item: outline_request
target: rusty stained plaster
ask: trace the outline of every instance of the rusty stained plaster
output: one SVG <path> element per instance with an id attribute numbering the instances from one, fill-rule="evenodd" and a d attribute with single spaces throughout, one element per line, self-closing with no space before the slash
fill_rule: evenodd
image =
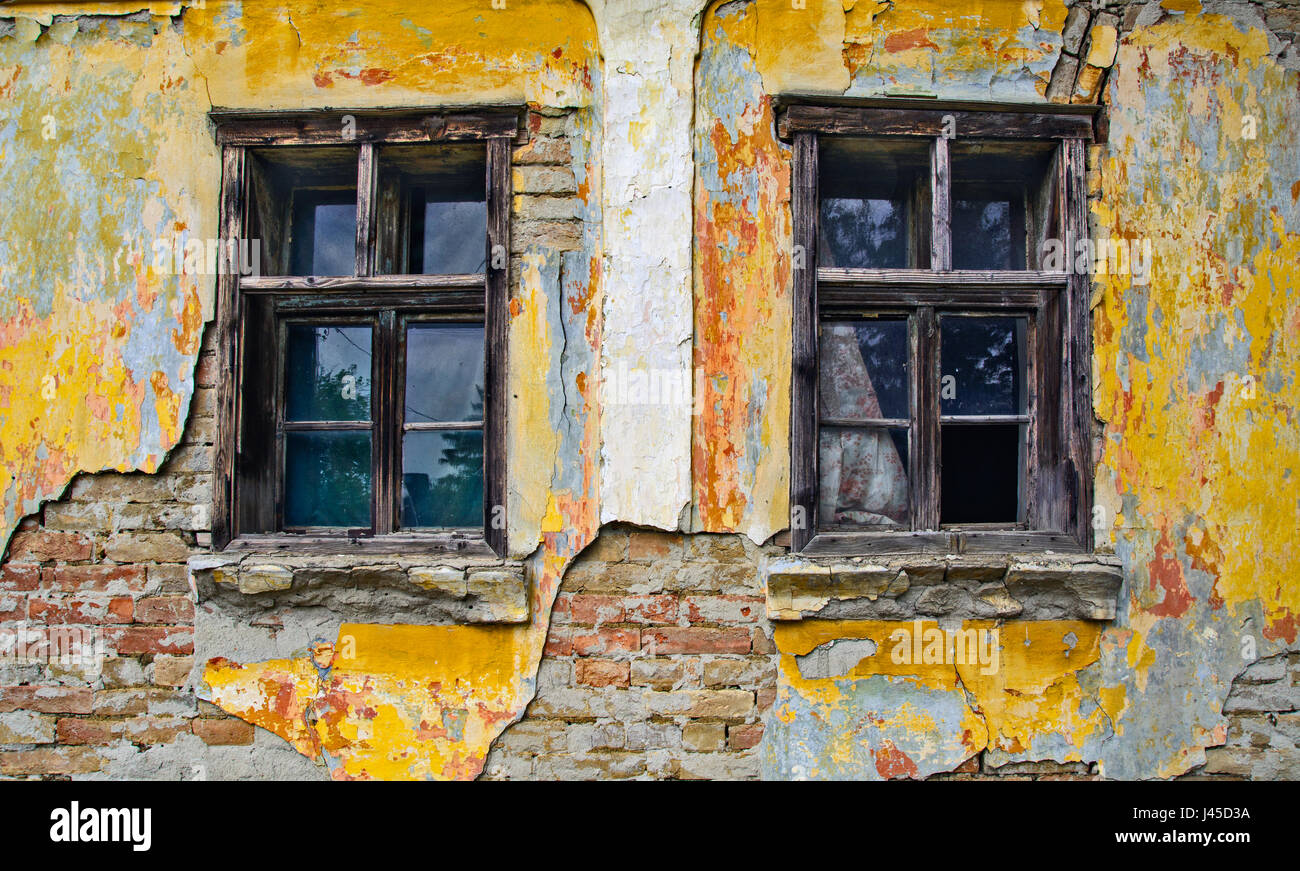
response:
<path id="1" fill-rule="evenodd" d="M 218 162 L 202 116 L 211 105 L 283 108 L 509 101 L 575 108 L 574 169 L 587 210 L 580 252 L 525 251 L 510 325 L 512 395 L 511 555 L 528 558 L 534 582 L 531 622 L 522 628 L 343 625 L 334 641 L 273 661 L 213 661 L 204 672 L 214 702 L 276 733 L 341 777 L 474 777 L 491 741 L 530 700 L 552 601 L 568 560 L 614 518 L 673 529 L 692 500 L 689 528 L 766 539 L 787 525 L 790 226 L 788 148 L 774 138 L 770 95 L 784 91 L 1044 100 L 1061 57 L 1066 11 L 1060 3 L 896 4 L 810 1 L 802 18 L 779 0 L 649 6 L 640 11 L 557 0 L 519 6 L 530 21 L 494 19 L 476 2 L 450 2 L 423 14 L 395 2 L 372 2 L 353 15 L 322 4 L 215 4 L 171 18 L 18 19 L 0 45 L 0 155 L 21 209 L 0 217 L 8 247 L 0 267 L 0 392 L 11 407 L 0 424 L 6 532 L 81 470 L 155 468 L 185 425 L 201 326 L 211 315 L 211 277 L 161 274 L 138 251 L 163 234 L 213 234 Z M 1115 625 L 1029 623 L 1004 626 L 1004 639 L 1025 635 L 998 680 L 983 681 L 950 667 L 899 672 L 877 652 L 840 677 L 804 679 L 792 663 L 823 642 L 879 636 L 888 627 L 828 621 L 778 628 L 779 694 L 763 749 L 768 776 L 918 776 L 952 767 L 982 748 L 994 759 L 1096 759 L 1109 777 L 1171 776 L 1194 766 L 1223 735 L 1222 700 L 1242 661 L 1242 634 L 1258 635 L 1260 657 L 1296 643 L 1295 530 L 1297 436 L 1295 427 L 1297 178 L 1261 178 L 1260 167 L 1297 167 L 1295 74 L 1277 66 L 1257 11 L 1241 5 L 1230 19 L 1181 3 L 1116 41 L 1118 60 L 1106 84 L 1112 120 L 1094 232 L 1153 237 L 1157 262 L 1148 288 L 1111 275 L 1095 286 L 1095 361 L 1095 408 L 1104 425 L 1096 494 L 1109 522 L 1099 537 L 1125 560 L 1125 599 Z M 704 413 L 671 407 L 649 425 L 626 409 L 600 409 L 600 385 L 619 362 L 634 368 L 700 367 Z M 1231 121 L 1249 112 L 1266 121 L 1248 142 Z M 55 115 L 63 139 L 41 137 L 43 115 Z M 671 231 L 694 222 L 694 252 Z M 643 26 L 654 15 L 663 21 L 652 46 Z M 41 248 L 15 244 L 43 226 Z M 41 372 L 41 399 L 25 387 Z M 695 117 L 679 108 L 693 93 Z"/>
<path id="2" fill-rule="evenodd" d="M 1095 289 L 1095 409 L 1103 425 L 1098 467 L 1099 549 L 1121 555 L 1126 574 L 1120 618 L 1112 625 L 1082 622 L 1004 624 L 1007 672 L 999 682 L 975 682 L 953 666 L 925 669 L 882 667 L 880 646 L 900 624 L 861 625 L 850 621 L 776 627 L 781 658 L 776 706 L 764 740 L 764 773 L 771 777 L 914 777 L 951 769 L 981 750 L 992 764 L 1039 759 L 1099 762 L 1103 775 L 1125 778 L 1179 775 L 1204 761 L 1204 747 L 1222 743 L 1227 733 L 1221 710 L 1233 678 L 1252 660 L 1296 644 L 1295 536 L 1297 436 L 1295 424 L 1297 179 L 1295 74 L 1276 62 L 1277 47 L 1256 8 L 1237 4 L 1228 15 L 1191 8 L 1141 10 L 1138 29 L 1120 39 L 1117 16 L 1098 16 L 1062 55 L 1065 10 L 1057 7 L 983 4 L 989 15 L 970 31 L 951 27 L 959 13 L 931 4 L 910 4 L 896 31 L 861 51 L 862 20 L 844 27 L 852 91 L 899 93 L 899 87 L 961 98 L 1082 100 L 1106 86 L 1111 115 L 1110 143 L 1099 150 L 1101 199 L 1091 216 L 1094 237 L 1151 238 L 1157 257 L 1149 286 L 1135 286 L 1127 275 L 1099 275 Z M 754 421 L 769 419 L 775 432 L 788 415 L 788 338 L 756 324 L 789 310 L 782 281 L 754 281 L 751 251 L 789 251 L 788 179 L 764 167 L 784 147 L 753 122 L 770 111 L 769 95 L 782 89 L 839 93 L 845 80 L 833 66 L 834 39 L 796 39 L 804 20 L 787 30 L 763 30 L 787 13 L 758 1 L 725 5 L 705 19 L 697 112 L 697 360 L 706 368 L 709 399 L 696 426 L 697 514 L 702 530 L 758 533 L 784 527 L 787 479 L 784 432 L 771 444 L 755 436 Z M 878 652 L 842 676 L 806 680 L 793 667 L 798 656 L 834 638 L 872 638 Z M 773 73 L 773 46 L 796 44 L 828 60 Z M 1268 120 L 1269 132 L 1243 139 L 1244 115 Z M 873 11 L 872 21 L 890 20 L 900 7 Z M 776 210 L 766 187 L 785 184 Z M 1061 63 L 1071 76 L 1048 92 Z M 759 362 L 748 368 L 730 362 L 744 353 Z M 1036 13 L 1028 29 L 1017 16 L 1027 8 Z M 729 406 L 726 389 L 749 393 Z M 732 283 L 749 291 L 742 299 L 728 292 Z M 754 483 L 770 467 L 768 490 Z"/>

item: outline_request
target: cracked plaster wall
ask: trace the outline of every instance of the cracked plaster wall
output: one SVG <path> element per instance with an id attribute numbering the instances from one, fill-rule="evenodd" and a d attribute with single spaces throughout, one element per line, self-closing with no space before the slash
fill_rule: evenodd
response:
<path id="1" fill-rule="evenodd" d="M 987 680 L 950 667 L 904 671 L 887 662 L 889 622 L 817 621 L 778 625 L 778 698 L 762 748 L 767 776 L 918 776 L 951 768 L 982 749 L 998 759 L 1096 760 L 1110 777 L 1171 776 L 1200 764 L 1206 746 L 1224 741 L 1223 704 L 1249 634 L 1263 657 L 1296 644 L 1296 384 L 1297 143 L 1294 50 L 1258 4 L 1136 3 L 1083 24 L 1060 2 L 980 3 L 782 2 L 511 3 L 511 17 L 463 0 L 418 13 L 399 3 L 334 4 L 144 3 L 76 4 L 22 7 L 0 35 L 0 150 L 14 209 L 0 217 L 0 395 L 4 535 L 81 471 L 157 468 L 186 425 L 202 328 L 213 312 L 211 277 L 161 274 L 149 265 L 149 239 L 215 233 L 218 159 L 202 115 L 212 106 L 290 108 L 510 101 L 571 111 L 572 171 L 584 229 L 576 251 L 540 245 L 518 253 L 511 326 L 511 556 L 527 560 L 533 582 L 529 624 L 511 627 L 356 624 L 337 614 L 276 641 L 236 647 L 216 612 L 202 649 L 207 686 L 220 705 L 274 732 L 338 777 L 472 777 L 491 741 L 529 702 L 554 595 L 569 560 L 609 521 L 768 538 L 787 524 L 789 368 L 789 148 L 774 137 L 771 96 L 784 91 L 1025 101 L 1105 98 L 1111 140 L 1093 153 L 1094 233 L 1152 237 L 1157 259 L 1149 287 L 1112 275 L 1094 286 L 1095 407 L 1100 423 L 1097 501 L 1108 513 L 1098 539 L 1124 561 L 1120 616 L 1114 623 L 1036 621 L 1004 626 L 1006 670 Z M 702 372 L 701 415 L 670 404 L 648 413 L 607 393 L 617 368 Z M 803 678 L 796 658 L 837 639 L 873 639 L 877 652 L 836 678 Z M 345 667 L 307 637 L 358 647 Z M 1258 138 L 1242 139 L 1242 115 L 1259 118 Z M 44 116 L 55 117 L 56 137 L 42 137 Z"/>

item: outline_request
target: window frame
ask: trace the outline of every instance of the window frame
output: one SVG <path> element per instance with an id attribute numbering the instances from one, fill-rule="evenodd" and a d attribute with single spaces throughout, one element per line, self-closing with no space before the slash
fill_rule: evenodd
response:
<path id="1" fill-rule="evenodd" d="M 794 243 L 791 423 L 790 550 L 813 556 L 894 553 L 960 554 L 1035 551 L 1091 552 L 1092 548 L 1091 341 L 1088 276 L 1072 270 L 952 270 L 950 138 L 1055 141 L 1048 183 L 1053 186 L 1048 237 L 1064 239 L 1071 259 L 1076 241 L 1087 238 L 1085 149 L 1092 140 L 1095 106 L 1021 105 L 878 99 L 832 103 L 788 96 L 778 100 L 778 135 L 792 143 L 792 216 Z M 907 314 L 936 329 L 940 313 L 1028 315 L 1027 370 L 1030 392 L 1024 524 L 940 526 L 940 440 L 938 335 L 920 338 L 909 324 L 913 362 L 908 487 L 914 528 L 906 530 L 827 531 L 819 522 L 820 326 L 824 315 L 856 312 Z M 818 267 L 819 144 L 834 136 L 873 137 L 926 137 L 930 143 L 929 268 L 888 269 Z M 917 438 L 916 430 L 923 425 L 933 430 Z"/>
<path id="2" fill-rule="evenodd" d="M 215 110 L 210 113 L 222 159 L 219 232 L 221 240 L 242 240 L 251 225 L 250 150 L 278 146 L 344 146 L 357 148 L 357 226 L 354 276 L 241 276 L 238 269 L 221 269 L 217 278 L 217 416 L 212 528 L 213 548 L 306 552 L 371 551 L 505 556 L 507 539 L 506 386 L 510 258 L 511 153 L 519 135 L 527 129 L 522 106 L 471 111 L 411 110 L 341 110 L 273 113 Z M 266 427 L 279 420 L 282 382 L 280 345 L 274 365 L 246 366 L 244 357 L 277 338 L 282 323 L 304 316 L 376 321 L 373 371 L 386 377 L 372 381 L 372 511 L 369 529 L 285 531 L 283 524 L 282 464 L 264 462 L 256 479 L 240 472 L 240 452 L 250 450 L 246 441 L 281 446 Z M 481 320 L 485 334 L 484 473 L 484 520 L 481 528 L 400 530 L 400 486 L 393 492 L 402 431 L 382 427 L 373 410 L 389 404 L 385 417 L 401 428 L 400 396 L 394 393 L 405 374 L 395 370 L 403 356 L 404 336 L 396 335 L 398 325 L 412 319 Z M 379 151 L 383 145 L 460 143 L 483 141 L 486 154 L 487 231 L 484 272 L 462 275 L 376 274 L 381 253 Z M 273 522 L 249 523 L 248 512 L 273 510 Z M 260 396 L 263 407 L 249 409 L 245 399 Z M 378 340 L 386 324 L 392 334 L 390 344 Z M 275 531 L 245 531 L 270 525 Z M 255 391 L 251 382 L 266 378 Z"/>

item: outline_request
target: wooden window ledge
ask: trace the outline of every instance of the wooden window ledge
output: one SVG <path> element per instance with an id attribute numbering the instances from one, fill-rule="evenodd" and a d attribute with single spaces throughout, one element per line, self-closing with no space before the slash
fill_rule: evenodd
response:
<path id="1" fill-rule="evenodd" d="M 884 560 L 858 559 L 815 559 L 798 555 L 770 558 L 759 568 L 765 585 L 767 617 L 772 620 L 835 619 L 905 620 L 920 617 L 967 619 L 1066 620 L 1115 620 L 1122 577 L 1119 559 L 1107 555 L 1041 554 L 1032 557 L 983 554 L 945 557 L 915 557 Z"/>
<path id="2" fill-rule="evenodd" d="M 446 624 L 515 624 L 529 621 L 530 579 L 524 563 L 491 557 L 437 555 L 416 556 L 263 552 L 229 552 L 191 557 L 189 561 L 191 585 L 200 603 L 219 599 L 224 607 L 248 610 L 251 614 L 265 615 L 273 609 L 318 607 L 345 616 L 349 622 L 431 625 Z"/>

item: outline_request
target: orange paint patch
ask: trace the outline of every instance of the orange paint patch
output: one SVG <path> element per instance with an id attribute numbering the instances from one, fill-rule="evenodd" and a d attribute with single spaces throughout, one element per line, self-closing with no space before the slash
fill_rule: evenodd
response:
<path id="1" fill-rule="evenodd" d="M 916 777 L 918 770 L 917 765 L 907 754 L 900 750 L 890 741 L 886 739 L 878 750 L 872 750 L 877 772 L 882 778 L 889 779 L 905 777 Z"/>
<path id="2" fill-rule="evenodd" d="M 892 53 L 904 51 L 916 48 L 926 48 L 938 51 L 940 47 L 929 39 L 928 32 L 924 27 L 891 34 L 884 40 L 883 46 L 885 51 Z"/>

